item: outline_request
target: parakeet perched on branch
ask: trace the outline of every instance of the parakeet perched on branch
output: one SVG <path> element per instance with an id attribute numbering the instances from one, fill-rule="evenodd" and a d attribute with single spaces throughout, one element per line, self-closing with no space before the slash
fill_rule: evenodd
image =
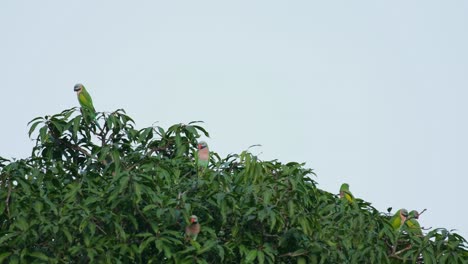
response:
<path id="1" fill-rule="evenodd" d="M 408 217 L 408 211 L 405 209 L 400 209 L 389 219 L 391 220 L 389 220 L 394 229 L 397 230 L 404 224 Z"/>
<path id="2" fill-rule="evenodd" d="M 77 93 L 77 97 L 81 107 L 85 110 L 88 111 L 95 116 L 96 111 L 93 105 L 92 99 L 90 95 L 87 91 L 85 87 L 80 83 L 79 83 L 74 86 L 74 91 Z"/>
<path id="3" fill-rule="evenodd" d="M 190 218 L 190 224 L 186 226 L 185 231 L 185 236 L 187 240 L 191 240 L 192 238 L 195 242 L 201 229 L 201 227 L 198 221 L 198 217 L 195 215 L 191 215 Z"/>
<path id="4" fill-rule="evenodd" d="M 348 200 L 348 202 L 352 203 L 354 201 L 354 197 L 350 191 L 349 188 L 349 184 L 345 183 L 343 183 L 340 188 L 340 192 L 339 194 L 340 198 Z"/>
<path id="5" fill-rule="evenodd" d="M 408 229 L 408 231 L 418 235 L 422 235 L 422 232 L 421 227 L 418 221 L 417 220 L 419 217 L 419 213 L 415 210 L 413 210 L 409 212 L 408 217 L 405 223 L 407 225 Z"/>
<path id="6" fill-rule="evenodd" d="M 210 155 L 208 146 L 206 142 L 204 141 L 200 141 L 198 145 L 198 154 L 197 152 L 198 158 L 197 163 L 198 167 L 203 169 L 208 167 Z"/>
<path id="7" fill-rule="evenodd" d="M 85 117 L 85 115 L 89 115 L 91 119 L 91 120 L 95 121 L 96 119 L 96 111 L 94 107 L 92 99 L 90 95 L 87 91 L 85 87 L 80 83 L 79 83 L 74 86 L 74 90 L 77 94 L 77 97 L 81 107 L 82 113 Z M 97 127 L 100 129 L 100 125 L 96 122 Z"/>

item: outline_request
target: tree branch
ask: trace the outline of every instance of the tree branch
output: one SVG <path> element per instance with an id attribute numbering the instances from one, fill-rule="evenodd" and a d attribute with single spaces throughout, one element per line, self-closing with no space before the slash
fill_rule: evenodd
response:
<path id="1" fill-rule="evenodd" d="M 8 191 L 7 196 L 5 201 L 6 205 L 6 207 L 9 219 L 11 217 L 10 212 L 9 206 L 9 202 L 11 195 L 12 190 L 11 183 L 12 185 L 9 173 L 8 176 L 7 182 L 8 186 Z"/>
<path id="2" fill-rule="evenodd" d="M 304 252 L 297 253 L 293 252 L 289 252 L 281 255 L 278 257 L 295 257 L 299 256 L 306 255 L 310 252 L 306 251 L 302 251 Z"/>

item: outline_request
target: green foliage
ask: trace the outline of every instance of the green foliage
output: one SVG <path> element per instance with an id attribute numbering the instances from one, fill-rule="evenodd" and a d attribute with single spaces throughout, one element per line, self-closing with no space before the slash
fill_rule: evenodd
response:
<path id="1" fill-rule="evenodd" d="M 416 235 L 403 227 L 395 232 L 385 216 L 363 200 L 357 199 L 350 203 L 318 188 L 311 178 L 314 174 L 302 164 L 260 160 L 255 156 L 247 152 L 222 158 L 213 152 L 209 168 L 199 173 L 195 161 L 197 137 L 209 134 L 195 122 L 174 125 L 166 130 L 160 127 L 136 129 L 133 121 L 122 109 L 111 113 L 99 113 L 95 122 L 87 122 L 74 108 L 55 115 L 31 120 L 29 135 L 36 135 L 36 144 L 29 159 L 12 161 L 0 158 L 0 263 L 87 263 L 91 262 L 118 263 L 378 263 L 466 263 L 468 259 L 466 239 L 444 229 L 436 229 L 423 236 Z M 192 214 L 198 215 L 202 230 L 196 241 L 185 239 L 184 230 Z"/>

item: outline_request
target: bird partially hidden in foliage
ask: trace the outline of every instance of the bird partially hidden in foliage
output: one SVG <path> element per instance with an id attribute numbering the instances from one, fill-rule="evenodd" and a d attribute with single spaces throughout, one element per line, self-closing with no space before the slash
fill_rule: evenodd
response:
<path id="1" fill-rule="evenodd" d="M 406 209 L 402 208 L 403 209 L 398 210 L 389 220 L 394 230 L 398 230 L 406 221 L 408 217 L 408 212 Z"/>
<path id="2" fill-rule="evenodd" d="M 413 210 L 409 212 L 409 213 L 405 223 L 408 228 L 408 231 L 414 234 L 421 235 L 422 235 L 422 232 L 421 227 L 418 221 L 416 220 L 419 218 L 419 214 L 418 211 L 414 210 Z"/>
<path id="3" fill-rule="evenodd" d="M 200 141 L 198 144 L 197 149 L 198 147 L 197 160 L 197 165 L 200 169 L 204 169 L 208 167 L 210 155 L 208 146 L 206 142 L 204 141 Z"/>
<path id="4" fill-rule="evenodd" d="M 86 89 L 83 84 L 79 83 L 74 86 L 74 91 L 77 93 L 77 97 L 81 107 L 81 109 L 83 116 L 87 116 L 86 115 L 90 116 L 91 120 L 95 121 L 96 119 L 96 111 L 94 107 L 92 99 L 90 95 Z M 101 129 L 98 123 L 96 123 L 96 124 L 100 130 Z"/>
<path id="5" fill-rule="evenodd" d="M 340 188 L 340 191 L 339 195 L 341 199 L 345 199 L 350 203 L 352 203 L 354 201 L 354 197 L 350 191 L 349 188 L 349 184 L 345 183 L 343 183 Z"/>
<path id="6" fill-rule="evenodd" d="M 186 226 L 185 231 L 185 236 L 186 240 L 192 240 L 196 241 L 198 234 L 200 233 L 201 227 L 198 221 L 198 217 L 195 215 L 191 215 L 190 218 L 190 224 Z"/>

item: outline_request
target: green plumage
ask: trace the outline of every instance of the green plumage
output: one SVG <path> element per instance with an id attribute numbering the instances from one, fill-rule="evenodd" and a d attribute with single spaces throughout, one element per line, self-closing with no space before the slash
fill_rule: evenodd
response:
<path id="1" fill-rule="evenodd" d="M 421 227 L 418 221 L 416 220 L 419 218 L 419 214 L 416 210 L 412 210 L 408 215 L 408 218 L 405 223 L 408 228 L 408 231 L 414 234 L 421 235 L 422 235 L 422 232 Z"/>
<path id="2" fill-rule="evenodd" d="M 349 188 L 349 184 L 345 183 L 343 183 L 340 188 L 340 198 L 345 199 L 349 202 L 352 203 L 354 201 L 354 197 L 350 191 Z"/>
<path id="3" fill-rule="evenodd" d="M 92 99 L 90 95 L 86 89 L 82 84 L 79 83 L 74 86 L 74 90 L 77 94 L 77 97 L 80 104 L 83 116 L 89 116 L 94 122 L 96 119 L 96 111 L 94 107 Z M 97 127 L 100 129 L 100 125 L 96 122 Z"/>
<path id="4" fill-rule="evenodd" d="M 81 107 L 84 110 L 95 116 L 96 115 L 96 111 L 94 107 L 92 99 L 90 95 L 82 84 L 76 84 L 73 91 L 77 92 L 77 97 Z"/>
<path id="5" fill-rule="evenodd" d="M 408 211 L 405 209 L 399 209 L 389 220 L 394 230 L 398 230 L 405 221 L 408 216 Z"/>

